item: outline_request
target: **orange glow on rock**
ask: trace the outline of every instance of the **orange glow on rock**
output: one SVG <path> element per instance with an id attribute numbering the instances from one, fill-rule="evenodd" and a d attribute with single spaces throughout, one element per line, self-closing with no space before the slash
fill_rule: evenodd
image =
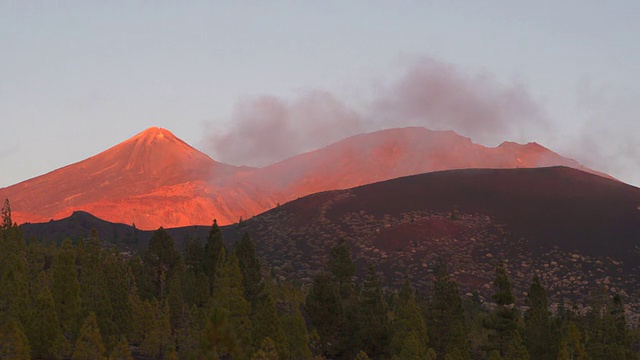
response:
<path id="1" fill-rule="evenodd" d="M 221 225 L 237 222 L 240 217 L 247 218 L 299 197 L 326 190 L 344 189 L 403 176 L 442 170 L 468 168 L 513 168 L 563 165 L 606 176 L 583 167 L 574 160 L 565 158 L 535 143 L 522 145 L 506 142 L 495 148 L 483 147 L 451 131 L 432 131 L 422 128 L 391 129 L 352 137 L 318 150 L 303 154 L 261 169 L 231 166 L 217 162 L 179 139 L 168 130 L 154 127 L 146 130 L 123 142 L 95 156 L 0 190 L 0 198 L 10 198 L 15 223 L 40 222 L 67 217 L 74 211 L 83 210 L 108 221 L 129 224 L 135 223 L 138 228 L 146 230 L 167 227 L 198 225 L 209 225 L 215 217 Z"/>

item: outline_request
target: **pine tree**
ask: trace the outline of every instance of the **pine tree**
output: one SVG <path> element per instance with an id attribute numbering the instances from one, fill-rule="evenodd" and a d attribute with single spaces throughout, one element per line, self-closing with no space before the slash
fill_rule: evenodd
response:
<path id="1" fill-rule="evenodd" d="M 210 311 L 205 327 L 200 345 L 198 356 L 203 359 L 219 359 L 224 356 L 236 359 L 240 359 L 244 358 L 243 348 L 239 343 L 235 332 L 228 320 L 228 310 L 214 304 Z"/>
<path id="2" fill-rule="evenodd" d="M 30 321 L 30 328 L 28 336 L 31 347 L 33 358 L 59 359 L 62 355 L 64 344 L 64 339 L 60 329 L 58 318 L 55 309 L 55 304 L 51 293 L 47 287 L 42 287 L 37 296 Z"/>
<path id="3" fill-rule="evenodd" d="M 237 257 L 233 253 L 225 259 L 227 260 L 218 263 L 219 268 L 216 272 L 215 284 L 214 285 L 215 291 L 212 299 L 216 305 L 226 310 L 228 314 L 228 319 L 229 325 L 233 330 L 237 336 L 241 346 L 251 355 L 251 341 L 252 325 L 250 320 L 251 310 L 251 306 L 244 296 L 244 290 L 242 286 L 242 275 L 239 266 Z M 224 259 L 224 250 L 222 250 L 222 255 Z"/>
<path id="4" fill-rule="evenodd" d="M 253 337 L 256 348 L 260 346 L 265 338 L 269 338 L 273 343 L 276 348 L 280 358 L 286 359 L 289 355 L 284 331 L 271 296 L 267 294 L 267 295 L 258 300 L 252 317 Z"/>
<path id="5" fill-rule="evenodd" d="M 616 359 L 625 359 L 631 357 L 631 353 L 626 332 L 626 323 L 624 319 L 624 312 L 620 296 L 611 299 L 605 288 L 602 287 L 592 292 L 590 302 L 590 309 L 587 313 L 586 318 L 586 325 L 587 333 L 585 346 L 589 355 L 593 360 Z"/>
<path id="6" fill-rule="evenodd" d="M 498 350 L 499 354 L 503 357 L 508 353 L 508 346 L 519 348 L 519 344 L 514 344 L 514 339 L 517 336 L 519 315 L 516 308 L 513 305 L 515 298 L 511 291 L 511 286 L 503 261 L 499 265 L 496 269 L 496 277 L 493 283 L 496 292 L 492 296 L 497 305 L 497 309 L 486 318 L 483 325 L 490 330 L 489 337 L 489 345 L 488 350 Z"/>
<path id="7" fill-rule="evenodd" d="M 140 343 L 140 350 L 144 355 L 152 357 L 164 357 L 167 349 L 171 342 L 171 332 L 169 322 L 169 309 L 166 304 L 162 304 L 155 298 L 151 301 L 145 300 L 142 305 L 142 311 L 138 320 L 141 324 L 141 333 L 137 336 L 141 336 Z"/>
<path id="8" fill-rule="evenodd" d="M 361 349 L 371 356 L 376 357 L 383 356 L 388 353 L 388 347 L 390 339 L 390 329 L 389 320 L 387 314 L 387 308 L 379 281 L 378 277 L 372 264 L 369 264 L 369 268 L 364 280 L 363 287 L 359 302 L 360 316 L 359 333 L 357 336 L 360 343 L 362 344 Z"/>
<path id="9" fill-rule="evenodd" d="M 417 356 L 426 357 L 428 342 L 428 335 L 422 311 L 416 302 L 415 296 L 411 288 L 407 277 L 405 277 L 402 288 L 397 299 L 394 314 L 394 320 L 392 325 L 393 333 L 390 346 L 392 354 L 400 355 L 410 334 L 415 338 L 417 349 Z"/>
<path id="10" fill-rule="evenodd" d="M 462 351 L 457 348 L 454 348 L 452 351 L 448 352 L 445 356 L 445 360 L 465 360 L 466 357 L 468 357 L 468 354 L 464 354 Z"/>
<path id="11" fill-rule="evenodd" d="M 168 350 L 172 345 L 172 337 L 170 323 L 170 309 L 166 301 L 162 304 L 158 304 L 155 308 L 155 315 L 159 330 L 159 337 L 160 341 L 159 346 L 159 350 L 160 358 L 164 358 Z"/>
<path id="12" fill-rule="evenodd" d="M 184 304 L 184 318 L 180 327 L 178 328 L 173 328 L 174 340 L 175 346 L 179 351 L 182 358 L 190 358 L 196 355 L 199 347 L 200 338 L 204 327 L 206 316 L 204 315 L 205 311 L 203 308 L 199 308 L 194 305 L 189 308 Z"/>
<path id="13" fill-rule="evenodd" d="M 277 351 L 275 342 L 268 336 L 261 341 L 259 349 L 251 358 L 253 360 L 279 360 L 280 358 Z"/>
<path id="14" fill-rule="evenodd" d="M 363 351 L 359 351 L 361 352 L 358 352 L 355 358 L 355 360 L 368 360 L 370 359 L 367 354 L 367 353 Z"/>
<path id="15" fill-rule="evenodd" d="M 82 251 L 76 250 L 77 254 L 82 257 L 79 258 L 81 271 L 80 281 L 80 293 L 82 312 L 85 317 L 92 311 L 96 312 L 97 317 L 100 318 L 99 308 L 105 304 L 99 304 L 105 297 L 106 287 L 103 281 L 101 251 L 101 247 L 96 229 L 91 230 L 91 234 L 84 245 Z"/>
<path id="16" fill-rule="evenodd" d="M 172 329 L 178 329 L 183 327 L 186 319 L 188 308 L 183 299 L 182 279 L 185 273 L 176 271 L 173 275 L 169 285 L 167 300 L 170 310 L 170 323 Z"/>
<path id="17" fill-rule="evenodd" d="M 343 323 L 343 317 L 342 302 L 337 287 L 328 273 L 323 273 L 314 277 L 312 286 L 305 302 L 307 312 L 318 337 L 318 352 L 326 354 L 334 354 L 333 348 L 338 341 Z"/>
<path id="18" fill-rule="evenodd" d="M 203 267 L 204 251 L 203 247 L 199 239 L 190 238 L 185 242 L 185 247 L 184 262 L 187 270 L 190 270 L 197 274 L 203 271 Z"/>
<path id="19" fill-rule="evenodd" d="M 11 214 L 11 209 L 10 204 L 8 199 L 5 199 L 4 202 L 3 206 L 1 210 L 0 219 L 0 230 L 7 230 L 11 228 L 13 226 Z"/>
<path id="20" fill-rule="evenodd" d="M 27 338 L 19 326 L 10 318 L 0 330 L 0 359 L 30 359 L 30 350 L 29 343 Z"/>
<path id="21" fill-rule="evenodd" d="M 430 322 L 429 332 L 431 345 L 438 354 L 438 359 L 443 359 L 446 353 L 452 353 L 456 348 L 463 355 L 465 359 L 470 359 L 465 328 L 465 318 L 464 311 L 457 284 L 449 275 L 443 262 L 439 260 L 435 268 L 434 296 L 429 316 Z"/>
<path id="22" fill-rule="evenodd" d="M 337 245 L 330 252 L 329 268 L 332 275 L 332 280 L 336 287 L 339 295 L 340 307 L 336 309 L 342 312 L 335 315 L 339 321 L 337 340 L 334 349 L 334 354 L 338 355 L 342 354 L 343 357 L 351 357 L 355 355 L 353 351 L 360 346 L 358 338 L 354 334 L 358 333 L 360 310 L 359 300 L 354 279 L 356 267 L 352 260 L 350 251 L 345 242 L 341 239 Z"/>
<path id="23" fill-rule="evenodd" d="M 93 360 L 104 359 L 105 348 L 103 344 L 95 313 L 90 312 L 82 326 L 78 337 L 72 357 L 73 360 Z"/>
<path id="24" fill-rule="evenodd" d="M 248 233 L 245 232 L 241 240 L 237 243 L 235 251 L 239 264 L 243 279 L 242 284 L 245 290 L 245 298 L 254 306 L 261 297 L 265 296 L 264 292 L 265 290 L 264 282 L 262 277 L 260 264 L 256 256 L 255 246 L 252 241 Z"/>
<path id="25" fill-rule="evenodd" d="M 526 303 L 529 308 L 524 315 L 525 324 L 524 333 L 525 345 L 529 353 L 533 359 L 549 360 L 553 360 L 557 358 L 557 342 L 549 308 L 546 292 L 537 276 L 535 276 L 529 290 L 526 299 Z"/>
<path id="26" fill-rule="evenodd" d="M 312 356 L 309 345 L 310 341 L 305 321 L 297 304 L 295 304 L 291 312 L 283 314 L 281 318 L 282 327 L 285 333 L 287 340 L 289 352 L 292 359 L 310 359 Z"/>
<path id="27" fill-rule="evenodd" d="M 494 350 L 490 352 L 489 356 L 489 360 L 503 360 L 503 358 L 501 356 L 499 351 L 498 350 Z"/>
<path id="28" fill-rule="evenodd" d="M 215 282 L 216 272 L 220 265 L 224 260 L 225 255 L 227 251 L 224 244 L 222 234 L 216 220 L 214 219 L 213 224 L 210 230 L 204 249 L 204 253 L 202 261 L 202 270 L 209 279 L 210 288 L 208 293 L 212 294 L 215 287 Z"/>
<path id="29" fill-rule="evenodd" d="M 586 351 L 582 341 L 583 337 L 580 331 L 575 324 L 572 323 L 568 325 L 567 334 L 561 339 L 558 356 L 557 360 L 585 360 L 590 359 Z"/>
<path id="30" fill-rule="evenodd" d="M 166 357 L 165 355 L 164 360 L 178 360 L 179 358 L 178 354 L 175 347 L 173 346 L 169 346 L 167 350 Z"/>
<path id="31" fill-rule="evenodd" d="M 52 295 L 55 302 L 55 306 L 61 330 L 67 340 L 73 342 L 79 326 L 80 306 L 79 287 L 77 270 L 75 262 L 75 252 L 69 239 L 66 239 L 56 259 L 53 269 L 53 276 Z"/>
<path id="32" fill-rule="evenodd" d="M 517 331 L 511 339 L 507 347 L 505 357 L 504 355 L 505 360 L 530 360 L 530 356 L 528 351 L 524 345 L 522 339 Z"/>
<path id="33" fill-rule="evenodd" d="M 122 334 L 131 334 L 133 327 L 132 305 L 130 295 L 133 279 L 124 262 L 115 254 L 109 254 L 105 258 L 103 265 L 104 287 L 99 291 L 104 294 L 104 299 L 99 302 L 102 316 L 97 317 L 101 330 L 104 328 L 103 334 L 103 338 L 108 349 L 115 346 Z M 100 321 L 104 321 L 104 325 L 110 325 L 105 327 Z"/>
<path id="34" fill-rule="evenodd" d="M 10 254 L 1 279 L 0 280 L 0 324 L 10 319 L 21 326 L 25 326 L 27 323 L 29 293 L 28 268 L 28 264 L 23 252 L 15 254 Z"/>
<path id="35" fill-rule="evenodd" d="M 425 347 L 419 337 L 415 331 L 410 331 L 404 338 L 399 354 L 399 359 L 416 360 L 420 360 L 425 358 L 426 354 Z"/>
<path id="36" fill-rule="evenodd" d="M 608 355 L 610 358 L 631 359 L 634 357 L 633 356 L 630 344 L 629 332 L 624 311 L 622 300 L 619 294 L 614 294 L 612 301 L 611 308 L 609 312 L 609 326 L 614 341 L 609 344 L 609 351 Z"/>
<path id="37" fill-rule="evenodd" d="M 350 251 L 343 240 L 340 240 L 339 244 L 332 248 L 330 255 L 329 267 L 339 290 L 340 297 L 345 300 L 352 296 L 354 289 L 353 277 L 355 276 L 356 267 L 352 260 Z"/>
<path id="38" fill-rule="evenodd" d="M 155 358 L 159 356 L 162 342 L 160 325 L 157 320 L 156 315 L 159 305 L 158 301 L 154 297 L 153 302 L 146 300 L 142 303 L 142 313 L 138 320 L 142 326 L 142 332 L 139 347 L 140 351 L 143 355 Z"/>
<path id="39" fill-rule="evenodd" d="M 180 255 L 175 248 L 174 241 L 172 237 L 168 234 L 164 228 L 160 227 L 153 235 L 150 241 L 149 246 L 144 256 L 144 263 L 154 284 L 155 289 L 152 295 L 160 299 L 166 297 L 166 282 L 170 279 L 173 274 L 173 270 L 180 260 Z"/>
<path id="40" fill-rule="evenodd" d="M 0 253 L 0 280 L 4 270 L 4 266 L 9 256 L 19 254 L 26 250 L 24 239 L 21 229 L 17 224 L 12 223 L 11 210 L 8 199 L 5 200 L 0 217 L 0 247 L 2 250 Z"/>
<path id="41" fill-rule="evenodd" d="M 114 348 L 109 356 L 109 360 L 134 360 L 130 350 L 126 337 L 123 336 Z"/>

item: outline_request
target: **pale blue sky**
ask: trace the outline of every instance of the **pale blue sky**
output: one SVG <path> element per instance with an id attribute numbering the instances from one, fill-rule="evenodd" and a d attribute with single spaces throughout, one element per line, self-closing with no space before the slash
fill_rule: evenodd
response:
<path id="1" fill-rule="evenodd" d="M 0 1 L 0 188 L 30 178 L 95 154 L 151 126 L 162 126 L 219 160 L 234 158 L 208 143 L 219 134 L 235 131 L 244 105 L 264 94 L 290 105 L 314 91 L 327 92 L 343 106 L 359 114 L 365 130 L 422 123 L 394 117 L 387 123 L 379 119 L 372 103 L 393 93 L 394 85 L 410 74 L 413 64 L 427 58 L 454 69 L 456 79 L 473 79 L 456 86 L 473 83 L 472 91 L 483 93 L 484 86 L 493 89 L 491 101 L 508 89 L 519 89 L 536 107 L 534 118 L 545 122 L 543 127 L 530 120 L 520 127 L 517 110 L 510 129 L 481 135 L 471 128 L 453 124 L 451 128 L 479 143 L 494 146 L 503 140 L 534 141 L 630 183 L 640 186 L 640 61 L 640 2 L 634 1 L 176 1 L 70 1 Z M 316 124 L 323 120 L 310 116 Z M 425 127 L 435 123 L 425 120 Z"/>

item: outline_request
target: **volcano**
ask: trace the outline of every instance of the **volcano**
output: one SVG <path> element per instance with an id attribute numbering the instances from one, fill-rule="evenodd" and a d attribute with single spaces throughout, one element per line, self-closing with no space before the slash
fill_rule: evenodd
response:
<path id="1" fill-rule="evenodd" d="M 77 210 L 87 211 L 109 221 L 136 225 L 140 229 L 152 229 L 161 226 L 181 226 L 211 223 L 214 216 L 224 223 L 236 222 L 241 215 L 256 213 L 273 206 L 275 202 L 266 200 L 254 201 L 258 196 L 249 185 L 236 190 L 217 187 L 211 179 L 221 178 L 246 171 L 251 168 L 233 166 L 220 163 L 192 147 L 165 129 L 152 127 L 97 155 L 46 174 L 0 190 L 0 195 L 10 199 L 14 209 L 13 218 L 19 222 L 38 222 L 67 217 Z M 227 204 L 226 199 L 238 199 Z"/>
<path id="2" fill-rule="evenodd" d="M 554 166 L 564 166 L 606 177 L 610 176 L 584 167 L 575 160 L 564 157 L 536 143 L 521 144 L 505 142 L 494 148 L 486 147 L 472 142 L 469 138 L 463 137 L 452 131 L 433 131 L 420 127 L 408 127 L 391 129 L 353 136 L 323 148 L 300 155 L 244 175 L 254 181 L 259 181 L 280 192 L 291 200 L 320 191 L 336 189 L 344 189 L 405 176 L 445 170 L 476 168 L 530 168 Z"/>
<path id="3" fill-rule="evenodd" d="M 451 131 L 431 131 L 424 128 L 398 128 L 353 136 L 323 148 L 300 155 L 263 168 L 238 167 L 218 162 L 184 142 L 166 129 L 152 127 L 99 154 L 79 162 L 0 190 L 0 198 L 10 198 L 14 220 L 19 223 L 46 221 L 68 217 L 75 211 L 85 211 L 111 222 L 133 224 L 140 229 L 210 224 L 215 217 L 220 224 L 230 224 L 257 214 L 294 199 L 321 191 L 348 188 L 404 176 L 443 170 L 473 168 L 523 168 L 549 166 L 566 166 L 608 177 L 581 166 L 577 161 L 566 158 L 536 143 L 520 144 L 506 142 L 495 148 L 482 146 Z"/>

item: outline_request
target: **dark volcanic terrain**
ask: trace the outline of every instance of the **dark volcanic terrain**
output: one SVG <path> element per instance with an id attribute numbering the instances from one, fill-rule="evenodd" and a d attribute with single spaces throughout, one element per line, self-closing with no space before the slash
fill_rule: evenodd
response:
<path id="1" fill-rule="evenodd" d="M 619 182 L 565 167 L 531 169 L 481 169 L 444 171 L 405 177 L 344 190 L 322 192 L 293 201 L 242 222 L 224 227 L 225 238 L 230 245 L 246 231 L 252 235 L 260 257 L 273 268 L 278 278 L 307 282 L 326 266 L 329 251 L 341 238 L 346 241 L 361 271 L 369 261 L 374 262 L 387 283 L 399 285 L 405 273 L 421 291 L 430 291 L 433 263 L 440 257 L 445 260 L 465 294 L 477 289 L 488 300 L 495 267 L 500 259 L 506 262 L 520 304 L 534 274 L 539 274 L 554 303 L 561 298 L 584 305 L 590 290 L 600 285 L 620 293 L 632 314 L 640 314 L 638 278 L 640 274 L 640 189 Z M 77 213 L 70 218 L 57 222 L 23 225 L 26 236 L 86 236 L 93 226 L 97 226 L 104 241 L 116 234 L 122 247 L 144 245 L 152 233 L 102 222 L 87 214 Z M 205 239 L 209 227 L 187 227 L 170 230 L 179 245 L 188 237 Z"/>

